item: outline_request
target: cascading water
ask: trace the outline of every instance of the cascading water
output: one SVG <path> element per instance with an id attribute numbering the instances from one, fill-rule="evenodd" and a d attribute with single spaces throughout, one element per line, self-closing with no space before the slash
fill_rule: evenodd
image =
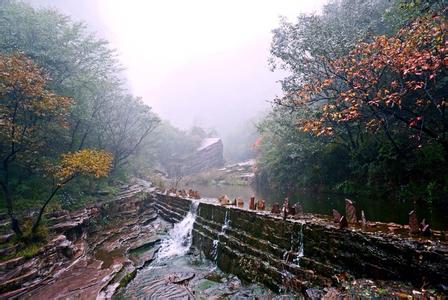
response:
<path id="1" fill-rule="evenodd" d="M 229 228 L 230 226 L 230 220 L 228 217 L 228 210 L 226 210 L 224 221 L 223 225 L 222 225 L 220 233 L 218 235 L 217 239 L 213 241 L 213 247 L 211 253 L 212 256 L 214 261 L 216 262 L 217 260 L 218 253 L 219 237 L 224 234 L 225 234 L 225 230 Z"/>
<path id="2" fill-rule="evenodd" d="M 196 219 L 197 211 L 199 204 L 199 202 L 192 201 L 190 208 L 190 210 L 182 221 L 174 225 L 174 226 L 169 232 L 168 237 L 161 241 L 161 247 L 158 253 L 158 259 L 165 259 L 170 257 L 179 256 L 185 255 L 189 250 L 191 246 L 192 242 L 192 232 L 194 223 Z"/>
<path id="3" fill-rule="evenodd" d="M 298 233 L 298 247 L 297 256 L 295 262 L 299 267 L 300 265 L 300 258 L 304 256 L 304 250 L 303 233 L 303 227 L 304 223 L 301 222 L 300 225 L 300 229 Z"/>
<path id="4" fill-rule="evenodd" d="M 236 299 L 246 299 L 250 294 L 250 298 L 265 299 L 272 298 L 272 293 L 261 286 L 255 284 L 245 285 L 233 275 L 224 274 L 218 268 L 217 264 L 209 260 L 203 259 L 197 251 L 189 251 L 192 243 L 192 234 L 194 223 L 201 207 L 198 202 L 192 202 L 190 210 L 184 218 L 171 229 L 161 243 L 156 259 L 138 271 L 136 276 L 124 289 L 120 289 L 115 298 L 120 299 L 219 299 L 229 298 Z M 216 262 L 218 246 L 230 225 L 230 211 L 226 210 L 224 221 L 217 239 L 213 242 L 216 254 L 212 256 Z M 219 282 L 210 280 L 209 275 L 224 279 Z M 166 228 L 169 224 L 161 220 L 161 228 Z M 156 251 L 157 247 L 150 250 Z M 203 289 L 206 282 L 207 288 Z M 229 284 L 233 285 L 229 290 Z"/>
<path id="5" fill-rule="evenodd" d="M 297 245 L 297 254 L 293 262 L 300 267 L 300 258 L 304 256 L 303 230 L 304 222 L 300 222 L 300 228 L 297 234 L 297 241 L 293 233 L 291 236 L 291 249 L 283 254 L 283 258 L 287 263 L 290 255 L 294 252 L 295 245 Z M 288 291 L 288 286 L 290 285 L 290 281 L 294 278 L 294 275 L 285 269 L 281 270 L 282 282 L 282 286 L 279 287 L 279 293 L 284 293 Z"/>

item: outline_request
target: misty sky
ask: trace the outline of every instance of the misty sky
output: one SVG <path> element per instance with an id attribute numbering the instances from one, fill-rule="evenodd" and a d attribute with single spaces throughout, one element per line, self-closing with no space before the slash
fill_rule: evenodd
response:
<path id="1" fill-rule="evenodd" d="M 132 0 L 28 0 L 34 4 L 55 6 L 67 14 L 72 15 L 74 19 L 86 21 L 92 29 L 111 42 L 112 46 L 118 50 L 121 61 L 125 68 L 130 88 L 136 96 L 141 96 L 161 117 L 169 120 L 174 125 L 185 128 L 195 125 L 215 128 L 222 133 L 232 130 L 268 107 L 268 102 L 281 92 L 277 81 L 285 76 L 280 72 L 271 73 L 267 63 L 272 35 L 270 31 L 278 26 L 280 14 L 292 20 L 301 13 L 318 12 L 325 0 L 306 1 L 302 0 L 228 0 L 224 1 L 202 0 Z"/>

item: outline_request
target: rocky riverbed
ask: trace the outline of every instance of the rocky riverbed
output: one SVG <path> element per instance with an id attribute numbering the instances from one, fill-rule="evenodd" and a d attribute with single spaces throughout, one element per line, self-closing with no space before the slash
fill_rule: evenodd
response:
<path id="1" fill-rule="evenodd" d="M 144 185 L 133 185 L 128 188 L 115 199 L 101 205 L 89 207 L 81 211 L 56 216 L 57 221 L 52 227 L 52 240 L 32 258 L 19 257 L 0 262 L 0 299 L 14 298 L 29 299 L 69 299 L 152 298 L 164 299 L 171 297 L 187 299 L 216 297 L 245 298 L 257 295 L 273 295 L 270 290 L 256 284 L 244 284 L 235 276 L 221 272 L 212 261 L 206 259 L 197 248 L 191 247 L 191 232 L 194 221 L 193 217 L 173 229 L 171 223 L 157 217 L 152 202 L 146 199 L 148 190 Z"/>
<path id="2" fill-rule="evenodd" d="M 168 201 L 157 195 L 147 182 L 137 180 L 131 185 L 125 186 L 119 194 L 105 202 L 74 212 L 59 211 L 47 216 L 50 227 L 50 241 L 32 257 L 21 256 L 2 260 L 0 264 L 0 298 L 44 299 L 71 298 L 81 299 L 142 298 L 165 299 L 169 297 L 188 299 L 294 298 L 298 297 L 335 299 L 357 295 L 368 297 L 392 296 L 396 298 L 444 297 L 444 282 L 421 282 L 420 274 L 413 274 L 420 279 L 414 284 L 403 277 L 381 279 L 367 270 L 376 266 L 384 266 L 389 261 L 400 265 L 400 261 L 395 261 L 395 254 L 400 255 L 400 249 L 409 249 L 402 257 L 413 257 L 411 240 L 395 236 L 390 243 L 382 233 L 370 232 L 367 238 L 355 230 L 338 231 L 310 220 L 299 221 L 305 237 L 301 244 L 305 252 L 298 261 L 296 254 L 300 241 L 292 236 L 285 238 L 290 229 L 297 233 L 295 223 L 281 223 L 281 219 L 240 209 L 233 211 L 215 204 L 210 206 L 203 201 L 182 200 L 175 197 Z M 430 265 L 422 270 L 433 270 L 443 275 L 446 268 L 442 257 L 448 253 L 446 244 L 438 241 L 417 241 L 415 245 L 423 245 L 419 252 L 423 264 L 429 259 Z M 366 244 L 364 254 L 359 253 L 366 261 L 350 259 L 350 250 L 359 246 L 362 239 Z M 266 232 L 260 232 L 264 227 L 256 226 L 258 220 L 267 225 Z M 339 243 L 325 243 L 327 234 L 330 239 Z M 281 250 L 290 247 L 290 242 L 294 245 L 290 252 Z M 418 265 L 410 265 L 414 270 L 418 270 Z M 270 270 L 265 277 L 262 270 Z M 351 260 L 355 263 L 349 265 L 345 263 Z M 383 256 L 390 252 L 394 256 Z"/>

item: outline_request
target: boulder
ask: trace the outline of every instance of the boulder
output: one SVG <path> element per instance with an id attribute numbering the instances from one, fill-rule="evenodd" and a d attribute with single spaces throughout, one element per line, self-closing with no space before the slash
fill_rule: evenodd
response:
<path id="1" fill-rule="evenodd" d="M 259 201 L 258 199 L 257 205 L 257 209 L 259 210 L 263 210 L 261 211 L 265 210 L 265 201 L 260 199 Z"/>
<path id="2" fill-rule="evenodd" d="M 333 209 L 332 212 L 333 218 L 333 222 L 335 223 L 339 223 L 340 220 L 342 216 L 336 209 Z"/>
<path id="3" fill-rule="evenodd" d="M 346 205 L 346 217 L 349 224 L 357 224 L 356 208 L 355 207 L 353 203 L 350 199 L 345 199 Z"/>
<path id="4" fill-rule="evenodd" d="M 229 199 L 227 195 L 224 195 L 220 197 L 219 196 L 218 200 L 221 206 L 222 205 L 229 205 L 230 200 Z"/>
<path id="5" fill-rule="evenodd" d="M 418 220 L 417 215 L 415 211 L 416 210 L 414 210 L 409 213 L 409 224 L 410 232 L 411 234 L 415 234 L 419 232 L 420 230 L 420 226 Z"/>
<path id="6" fill-rule="evenodd" d="M 251 198 L 250 196 L 249 205 L 249 209 L 251 210 L 255 210 L 256 206 L 255 208 L 255 198 L 253 195 Z"/>
<path id="7" fill-rule="evenodd" d="M 282 208 L 282 212 L 283 220 L 286 220 L 287 216 L 289 212 L 289 201 L 288 197 L 286 197 Z"/>
<path id="8" fill-rule="evenodd" d="M 339 222 L 339 227 L 340 229 L 347 228 L 348 226 L 348 222 L 345 216 L 342 216 L 339 221 L 338 224 Z"/>

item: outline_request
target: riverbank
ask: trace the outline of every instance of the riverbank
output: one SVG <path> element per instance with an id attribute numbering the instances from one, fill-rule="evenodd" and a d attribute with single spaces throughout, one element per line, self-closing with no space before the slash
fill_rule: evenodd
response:
<path id="1" fill-rule="evenodd" d="M 33 255 L 29 257 L 20 256 L 6 261 L 2 259 L 0 263 L 0 298 L 22 298 L 45 299 L 60 297 L 84 297 L 88 299 L 95 298 L 102 293 L 112 294 L 129 273 L 133 272 L 142 262 L 151 260 L 149 253 L 142 257 L 137 255 L 134 260 L 129 256 L 132 252 L 148 243 L 153 243 L 156 236 L 157 226 L 151 223 L 158 217 L 147 200 L 147 194 L 150 190 L 147 185 L 140 181 L 128 186 L 114 197 L 106 201 L 88 206 L 84 209 L 72 212 L 64 211 L 52 214 L 52 218 L 48 219 L 49 225 L 49 242 L 43 246 Z"/>
<path id="2" fill-rule="evenodd" d="M 303 215 L 300 219 L 283 221 L 281 217 L 268 213 L 218 205 L 215 200 L 206 199 L 194 200 L 158 193 L 145 182 L 139 181 L 124 191 L 121 196 L 70 214 L 58 216 L 50 230 L 50 242 L 32 257 L 22 257 L 0 262 L 0 299 L 14 297 L 40 299 L 59 297 L 84 297 L 88 298 L 135 297 L 151 295 L 161 298 L 167 295 L 184 295 L 192 299 L 218 296 L 226 298 L 253 296 L 276 298 L 281 295 L 300 296 L 316 299 L 326 296 L 340 297 L 354 295 L 373 297 L 441 296 L 447 294 L 443 289 L 447 274 L 448 244 L 437 235 L 430 239 L 419 237 L 405 237 L 401 231 L 407 227 L 395 225 L 396 232 L 392 234 L 385 224 L 370 222 L 368 232 L 356 227 L 341 230 L 328 219 L 310 214 Z"/>

